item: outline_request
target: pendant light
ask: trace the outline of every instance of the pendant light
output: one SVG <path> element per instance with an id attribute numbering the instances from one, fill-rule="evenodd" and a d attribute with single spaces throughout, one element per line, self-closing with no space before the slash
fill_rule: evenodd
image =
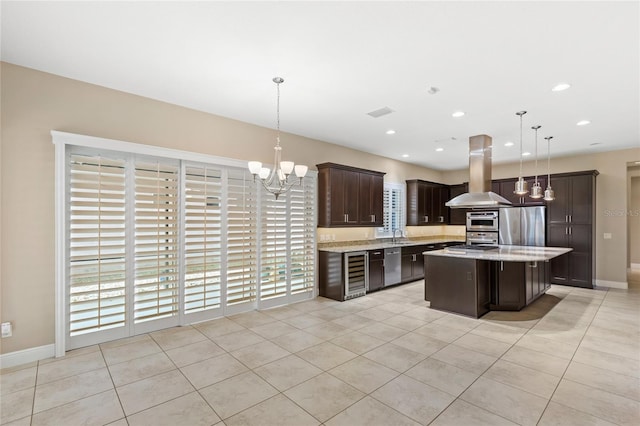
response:
<path id="1" fill-rule="evenodd" d="M 531 189 L 530 198 L 535 199 L 539 199 L 543 197 L 543 191 L 540 183 L 538 180 L 538 129 L 542 127 L 539 125 L 531 127 L 535 132 L 535 180 L 533 185 Z"/>
<path id="2" fill-rule="evenodd" d="M 515 113 L 520 117 L 520 170 L 518 180 L 515 184 L 515 188 L 514 193 L 521 196 L 528 194 L 528 186 L 527 182 L 523 180 L 522 173 L 523 152 L 522 143 L 522 116 L 528 112 L 526 111 L 520 111 Z"/>
<path id="3" fill-rule="evenodd" d="M 281 160 L 280 131 L 280 84 L 285 81 L 280 77 L 275 77 L 271 80 L 277 84 L 277 133 L 274 160 L 274 169 L 272 170 L 266 167 L 262 167 L 262 163 L 257 161 L 248 161 L 248 167 L 254 178 L 259 177 L 264 188 L 269 192 L 275 195 L 276 201 L 280 195 L 289 191 L 296 182 L 290 182 L 289 177 L 295 169 L 295 175 L 300 179 L 297 183 L 301 184 L 303 179 L 307 172 L 308 167 L 304 165 L 294 165 L 294 162 Z"/>
<path id="4" fill-rule="evenodd" d="M 550 175 L 550 141 L 553 137 L 554 136 L 549 136 L 544 138 L 547 140 L 548 148 L 548 168 L 547 187 L 545 191 L 544 192 L 544 200 L 547 201 L 551 201 L 555 200 L 555 195 L 554 191 L 551 186 Z"/>

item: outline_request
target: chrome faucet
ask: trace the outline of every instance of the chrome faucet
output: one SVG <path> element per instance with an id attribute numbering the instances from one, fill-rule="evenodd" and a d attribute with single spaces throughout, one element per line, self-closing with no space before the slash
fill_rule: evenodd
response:
<path id="1" fill-rule="evenodd" d="M 392 243 L 395 244 L 397 242 L 396 237 L 396 231 L 400 231 L 400 237 L 402 237 L 402 230 L 399 228 L 397 228 L 393 230 L 393 232 Z"/>

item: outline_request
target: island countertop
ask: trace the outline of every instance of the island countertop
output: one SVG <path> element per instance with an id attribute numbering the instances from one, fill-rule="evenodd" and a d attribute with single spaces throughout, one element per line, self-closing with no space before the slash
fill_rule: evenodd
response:
<path id="1" fill-rule="evenodd" d="M 447 248 L 439 250 L 423 252 L 424 255 L 432 256 L 451 257 L 467 259 L 514 262 L 527 262 L 546 261 L 572 251 L 572 248 L 556 247 L 522 246 L 510 245 L 499 245 L 496 249 L 484 251 L 470 250 L 455 250 L 452 248 Z"/>

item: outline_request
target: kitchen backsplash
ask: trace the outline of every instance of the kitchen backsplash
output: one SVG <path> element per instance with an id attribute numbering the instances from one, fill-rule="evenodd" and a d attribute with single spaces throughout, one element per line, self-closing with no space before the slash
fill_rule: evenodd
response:
<path id="1" fill-rule="evenodd" d="M 355 228 L 317 228 L 317 239 L 318 243 L 333 242 L 346 242 L 351 241 L 374 240 L 376 239 L 375 229 L 370 227 L 359 227 Z M 410 238 L 414 238 L 434 236 L 465 236 L 465 226 L 451 225 L 444 225 L 440 226 L 413 226 L 406 227 L 404 237 Z"/>

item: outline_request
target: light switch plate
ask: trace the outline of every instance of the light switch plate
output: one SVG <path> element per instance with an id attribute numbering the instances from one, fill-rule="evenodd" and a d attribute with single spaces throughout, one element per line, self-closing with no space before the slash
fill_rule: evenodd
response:
<path id="1" fill-rule="evenodd" d="M 5 322 L 1 324 L 1 336 L 2 338 L 11 337 L 12 335 L 12 327 L 10 322 Z"/>
<path id="2" fill-rule="evenodd" d="M 610 233 L 604 233 L 604 239 L 612 239 L 612 234 Z"/>

